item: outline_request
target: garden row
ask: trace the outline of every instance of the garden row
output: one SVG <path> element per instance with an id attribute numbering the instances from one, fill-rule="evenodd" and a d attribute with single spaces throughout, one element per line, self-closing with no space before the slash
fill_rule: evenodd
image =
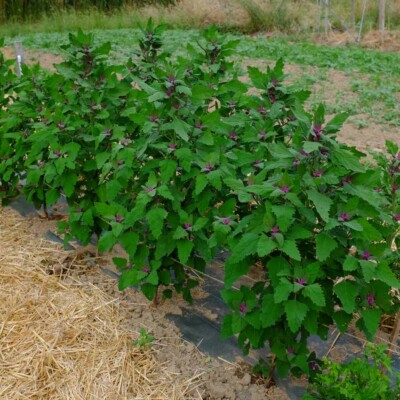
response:
<path id="1" fill-rule="evenodd" d="M 113 258 L 121 273 L 120 290 L 138 284 L 147 298 L 171 297 L 174 289 L 191 302 L 191 290 L 198 284 L 190 270 L 202 272 L 220 248 L 230 251 L 224 270 L 226 288 L 221 295 L 233 312 L 224 318 L 222 336 L 238 335 L 238 340 L 245 352 L 268 345 L 275 356 L 273 365 L 282 376 L 288 373 L 314 375 L 320 368 L 320 362 L 307 346 L 307 339 L 311 334 L 326 338 L 333 323 L 344 333 L 352 320 L 368 339 L 374 338 L 383 314 L 397 313 L 399 302 L 391 289 L 400 286 L 393 269 L 399 264 L 399 254 L 394 245 L 400 245 L 398 234 L 400 215 L 400 152 L 395 144 L 387 143 L 388 155 L 376 154 L 374 163 L 362 153 L 337 141 L 336 136 L 347 116 L 343 113 L 326 122 L 322 105 L 313 116 L 305 111 L 303 105 L 310 94 L 284 85 L 282 60 L 266 72 L 249 67 L 250 84 L 244 83 L 229 57 L 234 54 L 237 41 L 228 41 L 214 29 L 208 30 L 195 45 L 187 45 L 187 57 L 174 57 L 163 51 L 160 37 L 163 27 L 154 27 L 149 23 L 133 57 L 123 65 L 109 65 L 110 44 L 93 47 L 93 36 L 82 32 L 70 36 L 70 43 L 64 47 L 65 59 L 53 72 L 24 67 L 22 78 L 17 78 L 10 67 L 12 63 L 0 58 L 0 194 L 4 205 L 10 198 L 21 195 L 45 212 L 64 197 L 70 211 L 59 227 L 67 242 L 75 238 L 86 245 L 97 234 L 99 252 L 109 251 L 118 243 L 127 252 L 127 258 Z M 231 286 L 255 264 L 262 265 L 264 279 L 235 291 Z M 273 369 L 266 360 L 260 360 L 258 371 L 268 375 Z"/>

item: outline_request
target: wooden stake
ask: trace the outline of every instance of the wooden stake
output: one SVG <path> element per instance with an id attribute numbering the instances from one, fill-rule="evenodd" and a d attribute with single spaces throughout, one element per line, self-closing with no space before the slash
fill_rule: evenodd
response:
<path id="1" fill-rule="evenodd" d="M 325 0 L 325 35 L 328 36 L 330 27 L 329 16 L 329 6 L 330 0 Z"/>
<path id="2" fill-rule="evenodd" d="M 355 0 L 351 0 L 351 27 L 354 32 L 355 29 Z"/>
<path id="3" fill-rule="evenodd" d="M 381 46 L 384 42 L 385 22 L 385 0 L 379 0 L 379 9 L 378 22 L 379 32 L 380 30 Z"/>
<path id="4" fill-rule="evenodd" d="M 14 43 L 15 50 L 16 64 L 16 72 L 18 77 L 21 77 L 22 73 L 23 55 L 23 53 L 22 42 L 18 41 Z"/>
<path id="5" fill-rule="evenodd" d="M 391 350 L 393 346 L 397 340 L 399 336 L 400 330 L 400 312 L 398 313 L 397 313 L 394 324 L 392 333 L 389 340 L 390 342 L 387 353 L 390 357 L 391 354 Z"/>

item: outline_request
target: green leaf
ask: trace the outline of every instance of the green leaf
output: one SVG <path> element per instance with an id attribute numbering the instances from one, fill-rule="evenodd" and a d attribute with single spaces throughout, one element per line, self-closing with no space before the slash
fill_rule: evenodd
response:
<path id="1" fill-rule="evenodd" d="M 375 208 L 379 208 L 382 204 L 383 197 L 378 192 L 374 191 L 371 187 L 367 187 L 359 185 L 345 185 L 344 188 L 345 191 L 358 197 L 362 199 Z M 363 226 L 365 232 L 366 231 L 363 221 L 366 222 L 364 219 L 358 219 L 357 221 Z"/>
<path id="2" fill-rule="evenodd" d="M 172 237 L 175 240 L 180 239 L 186 237 L 187 237 L 187 231 L 183 228 L 180 226 L 178 226 Z"/>
<path id="3" fill-rule="evenodd" d="M 158 285 L 159 282 L 157 270 L 153 270 L 148 276 L 146 279 L 146 282 L 151 284 L 154 285 Z"/>
<path id="4" fill-rule="evenodd" d="M 240 333 L 240 332 L 246 327 L 247 323 L 239 314 L 235 313 L 234 315 L 233 313 L 232 324 L 232 329 L 234 334 Z"/>
<path id="5" fill-rule="evenodd" d="M 233 250 L 232 259 L 233 262 L 238 262 L 242 260 L 249 255 L 257 252 L 258 235 L 254 233 L 247 233 L 243 235 L 243 236 L 234 248 Z"/>
<path id="6" fill-rule="evenodd" d="M 366 309 L 361 312 L 361 316 L 362 316 L 365 327 L 370 335 L 370 337 L 376 336 L 375 335 L 379 326 L 381 318 L 381 311 L 378 309 Z"/>
<path id="7" fill-rule="evenodd" d="M 209 221 L 208 218 L 204 217 L 200 217 L 202 218 L 198 218 L 192 227 L 192 231 L 194 232 L 198 231 L 204 227 L 205 226 L 206 226 Z"/>
<path id="8" fill-rule="evenodd" d="M 154 93 L 148 97 L 148 100 L 150 103 L 155 102 L 159 100 L 163 99 L 167 97 L 165 93 L 163 92 L 156 92 Z"/>
<path id="9" fill-rule="evenodd" d="M 302 290 L 302 294 L 307 297 L 316 305 L 321 307 L 325 306 L 326 302 L 325 301 L 325 297 L 322 288 L 320 284 L 314 283 L 315 284 L 308 285 Z"/>
<path id="10" fill-rule="evenodd" d="M 359 264 L 360 264 L 363 275 L 366 282 L 368 283 L 376 276 L 376 272 L 377 264 L 370 261 L 364 260 L 359 260 Z"/>
<path id="11" fill-rule="evenodd" d="M 142 292 L 149 301 L 150 299 L 150 301 L 154 299 L 157 293 L 157 288 L 159 287 L 148 283 L 145 284 L 141 285 L 141 290 Z"/>
<path id="12" fill-rule="evenodd" d="M 360 163 L 359 159 L 350 151 L 342 149 L 336 149 L 332 154 L 332 156 L 333 160 L 347 169 L 352 172 L 358 172 L 362 173 L 365 172 L 365 167 L 364 165 Z"/>
<path id="13" fill-rule="evenodd" d="M 284 312 L 284 308 L 282 304 L 276 304 L 272 294 L 264 295 L 262 302 L 261 323 L 263 328 L 267 328 L 275 324 L 280 318 Z"/>
<path id="14" fill-rule="evenodd" d="M 125 232 L 119 237 L 119 241 L 123 247 L 126 252 L 128 253 L 130 257 L 134 256 L 134 255 L 136 251 L 139 238 L 138 234 L 134 232 Z"/>
<path id="15" fill-rule="evenodd" d="M 318 318 L 319 314 L 320 313 L 315 310 L 309 310 L 308 315 L 307 313 L 307 318 L 304 320 L 303 325 L 306 330 L 313 335 L 317 335 L 318 333 Z"/>
<path id="16" fill-rule="evenodd" d="M 206 176 L 202 173 L 199 173 L 196 178 L 195 187 L 195 195 L 197 196 L 204 190 L 207 185 L 208 181 Z"/>
<path id="17" fill-rule="evenodd" d="M 237 263 L 232 261 L 232 257 L 231 257 L 226 260 L 225 264 L 225 268 L 224 281 L 226 287 L 231 287 L 235 281 L 236 281 L 243 275 L 247 274 L 252 263 L 246 260 Z"/>
<path id="18" fill-rule="evenodd" d="M 152 209 L 146 214 L 146 218 L 148 222 L 151 231 L 153 235 L 156 239 L 161 235 L 163 226 L 164 224 L 164 220 L 168 214 L 168 212 L 164 209 L 158 207 Z"/>
<path id="19" fill-rule="evenodd" d="M 160 270 L 158 271 L 159 279 L 162 284 L 167 286 L 171 284 L 171 274 L 169 270 Z"/>
<path id="20" fill-rule="evenodd" d="M 353 318 L 353 314 L 349 314 L 342 310 L 338 311 L 333 314 L 333 318 L 340 332 L 343 333 L 347 331 L 347 328 Z"/>
<path id="21" fill-rule="evenodd" d="M 339 131 L 342 127 L 344 123 L 348 118 L 350 114 L 346 112 L 344 113 L 338 114 L 333 117 L 326 125 L 324 129 L 325 133 L 335 133 Z"/>
<path id="22" fill-rule="evenodd" d="M 400 282 L 397 278 L 396 276 L 386 263 L 381 262 L 383 263 L 378 264 L 376 271 L 375 278 L 385 283 L 391 287 L 394 288 L 400 288 Z"/>
<path id="23" fill-rule="evenodd" d="M 128 287 L 137 285 L 140 282 L 140 278 L 138 278 L 138 274 L 136 270 L 125 270 L 120 276 L 118 286 L 119 290 L 123 290 L 127 288 Z"/>
<path id="24" fill-rule="evenodd" d="M 260 89 L 266 89 L 269 81 L 268 75 L 265 74 L 261 72 L 258 68 L 254 67 L 248 67 L 247 70 L 248 70 L 248 74 L 255 88 Z"/>
<path id="25" fill-rule="evenodd" d="M 221 337 L 222 339 L 226 339 L 232 336 L 233 336 L 232 324 L 233 316 L 232 314 L 227 314 L 229 315 L 224 315 L 223 318 L 221 329 Z"/>
<path id="26" fill-rule="evenodd" d="M 319 149 L 322 146 L 321 143 L 317 142 L 313 142 L 305 141 L 303 144 L 303 150 L 304 150 L 308 153 L 310 153 L 314 151 Z"/>
<path id="27" fill-rule="evenodd" d="M 258 309 L 254 309 L 254 310 L 244 316 L 245 321 L 247 322 L 253 327 L 258 330 L 261 326 L 260 314 L 260 310 Z"/>
<path id="28" fill-rule="evenodd" d="M 107 251 L 112 249 L 115 244 L 117 240 L 112 231 L 106 231 L 101 237 L 98 243 L 98 248 L 100 253 L 101 252 Z"/>
<path id="29" fill-rule="evenodd" d="M 221 296 L 222 298 L 225 302 L 227 304 L 232 308 L 234 308 L 238 303 L 242 302 L 243 297 L 243 293 L 240 291 L 233 289 L 225 289 L 221 290 Z"/>
<path id="30" fill-rule="evenodd" d="M 289 280 L 285 278 L 281 278 L 279 283 L 277 287 L 275 288 L 274 299 L 275 303 L 280 303 L 287 300 L 292 292 L 293 292 L 293 284 Z"/>
<path id="31" fill-rule="evenodd" d="M 267 267 L 268 277 L 271 282 L 272 286 L 275 287 L 279 284 L 280 280 L 280 277 L 290 275 L 291 273 L 291 266 L 287 260 L 285 258 L 281 257 L 275 257 L 268 262 Z"/>
<path id="32" fill-rule="evenodd" d="M 53 205 L 59 200 L 60 196 L 60 192 L 56 189 L 51 189 L 45 193 L 46 202 L 47 206 L 49 206 Z"/>
<path id="33" fill-rule="evenodd" d="M 62 181 L 63 187 L 64 192 L 67 197 L 71 196 L 74 193 L 76 182 L 77 184 L 78 178 L 76 174 L 71 172 L 71 173 L 64 174 Z"/>
<path id="34" fill-rule="evenodd" d="M 338 246 L 336 241 L 325 233 L 321 233 L 316 236 L 316 256 L 319 261 L 324 261 L 329 258 L 330 255 L 333 250 Z"/>
<path id="35" fill-rule="evenodd" d="M 168 183 L 170 180 L 175 174 L 177 166 L 177 164 L 175 160 L 167 159 L 169 160 L 164 160 L 160 162 L 160 168 L 161 172 L 160 176 L 163 183 Z"/>
<path id="36" fill-rule="evenodd" d="M 271 253 L 277 247 L 275 241 L 274 241 L 264 234 L 260 236 L 257 246 L 257 252 L 260 257 L 264 257 Z"/>
<path id="37" fill-rule="evenodd" d="M 362 226 L 363 230 L 363 236 L 367 239 L 371 241 L 378 241 L 382 240 L 382 236 L 380 232 L 365 219 L 358 219 L 357 222 Z"/>
<path id="38" fill-rule="evenodd" d="M 192 242 L 188 240 L 181 240 L 177 242 L 178 251 L 178 255 L 179 259 L 182 264 L 186 264 L 193 248 L 193 242 Z"/>
<path id="39" fill-rule="evenodd" d="M 282 247 L 282 251 L 286 254 L 291 258 L 298 261 L 301 261 L 301 255 L 297 247 L 297 245 L 295 241 L 291 240 L 285 240 Z"/>
<path id="40" fill-rule="evenodd" d="M 175 131 L 181 138 L 183 140 L 186 142 L 189 140 L 188 132 L 190 131 L 190 126 L 186 123 L 181 120 L 174 120 L 171 124 L 171 126 Z"/>
<path id="41" fill-rule="evenodd" d="M 358 267 L 358 259 L 348 254 L 343 264 L 343 270 L 346 271 L 353 271 L 357 269 Z"/>
<path id="42" fill-rule="evenodd" d="M 356 299 L 359 292 L 357 285 L 353 282 L 349 280 L 344 280 L 339 283 L 335 285 L 333 289 L 336 294 L 341 302 L 343 307 L 343 309 L 346 313 L 351 314 L 355 311 L 356 307 Z"/>
<path id="43" fill-rule="evenodd" d="M 301 369 L 301 370 L 304 374 L 308 374 L 309 370 L 309 366 L 307 354 L 301 354 L 297 356 L 296 356 L 293 362 L 294 365 Z"/>
<path id="44" fill-rule="evenodd" d="M 160 259 L 163 257 L 172 253 L 175 247 L 175 243 L 171 238 L 169 235 L 162 235 L 158 238 L 157 243 L 157 245 L 155 255 L 156 259 Z"/>
<path id="45" fill-rule="evenodd" d="M 198 143 L 202 143 L 211 146 L 214 144 L 214 137 L 212 133 L 208 131 L 207 130 L 197 141 Z"/>
<path id="46" fill-rule="evenodd" d="M 356 231 L 360 231 L 360 232 L 364 230 L 364 228 L 356 221 L 345 221 L 347 222 L 343 222 L 343 224 L 351 229 Z"/>
<path id="47" fill-rule="evenodd" d="M 299 226 L 295 226 L 291 228 L 290 233 L 289 231 L 286 237 L 287 237 L 287 239 L 297 240 L 298 239 L 307 239 L 313 236 L 312 232 L 306 229 Z"/>
<path id="48" fill-rule="evenodd" d="M 284 306 L 287 319 L 290 330 L 294 333 L 298 331 L 302 324 L 305 318 L 308 311 L 308 306 L 296 300 L 288 300 Z"/>
<path id="49" fill-rule="evenodd" d="M 314 262 L 304 267 L 303 271 L 303 275 L 306 280 L 309 284 L 313 283 L 317 277 L 322 275 L 322 277 L 324 273 L 320 263 L 318 262 Z"/>
<path id="50" fill-rule="evenodd" d="M 174 201 L 175 199 L 168 187 L 165 185 L 160 185 L 156 190 L 157 194 L 162 197 L 166 199 Z"/>
<path id="51" fill-rule="evenodd" d="M 293 219 L 294 213 L 295 215 L 295 210 L 293 207 L 286 205 L 281 205 L 279 206 L 274 206 L 272 207 L 272 211 L 276 217 L 276 223 L 279 227 L 279 228 L 282 232 L 286 232 L 289 226 L 293 224 L 294 220 Z"/>
<path id="52" fill-rule="evenodd" d="M 125 258 L 115 257 L 111 260 L 113 260 L 114 264 L 118 269 L 123 270 L 124 270 L 127 264 L 127 260 Z"/>
<path id="53" fill-rule="evenodd" d="M 294 158 L 294 156 L 286 144 L 280 143 L 272 143 L 268 145 L 268 149 L 273 157 L 276 159 L 287 158 Z"/>
<path id="54" fill-rule="evenodd" d="M 333 203 L 333 201 L 328 197 L 318 192 L 313 190 L 309 190 L 308 192 L 307 190 L 307 195 L 310 201 L 312 201 L 321 217 L 325 222 L 329 222 L 329 211 Z"/>
<path id="55" fill-rule="evenodd" d="M 125 222 L 126 225 L 129 226 L 133 225 L 136 221 L 140 220 L 145 216 L 145 212 L 146 206 L 151 200 L 151 197 L 146 194 L 147 193 L 142 192 L 140 193 L 139 193 L 136 199 L 134 208 L 127 214 Z M 99 213 L 102 214 L 101 210 Z M 96 205 L 96 210 L 97 208 L 97 203 Z"/>
<path id="56" fill-rule="evenodd" d="M 112 181 L 107 182 L 106 187 L 106 195 L 105 197 L 107 201 L 112 202 L 118 195 L 121 191 L 122 186 L 121 185 L 118 181 L 114 180 L 110 180 Z"/>
<path id="57" fill-rule="evenodd" d="M 95 157 L 98 170 L 99 169 L 101 169 L 105 163 L 109 158 L 110 157 L 110 153 L 108 152 L 103 152 L 101 153 L 97 153 Z"/>

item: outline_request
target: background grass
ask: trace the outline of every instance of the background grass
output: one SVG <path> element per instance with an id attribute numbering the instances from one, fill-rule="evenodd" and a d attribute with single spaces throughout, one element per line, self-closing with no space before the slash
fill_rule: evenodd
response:
<path id="1" fill-rule="evenodd" d="M 14 11 L 0 13 L 5 19 L 0 27 L 0 35 L 14 35 L 31 32 L 51 32 L 69 30 L 74 30 L 78 27 L 88 30 L 102 28 L 107 29 L 134 28 L 151 16 L 157 22 L 165 22 L 175 27 L 186 28 L 198 28 L 211 24 L 217 24 L 221 29 L 245 32 L 270 31 L 304 35 L 317 32 L 323 23 L 320 17 L 320 12 L 317 0 L 121 0 L 29 0 L 27 4 L 33 3 L 36 7 L 21 8 L 22 0 L 4 0 L 4 4 Z M 343 30 L 345 26 L 350 26 L 350 0 L 338 0 L 332 3 L 330 20 L 332 29 Z M 387 0 L 387 18 L 386 22 L 388 29 L 400 29 L 400 0 Z M 363 31 L 377 28 L 378 1 L 368 1 Z M 356 8 L 356 28 L 359 27 L 362 11 L 363 0 L 355 0 Z"/>

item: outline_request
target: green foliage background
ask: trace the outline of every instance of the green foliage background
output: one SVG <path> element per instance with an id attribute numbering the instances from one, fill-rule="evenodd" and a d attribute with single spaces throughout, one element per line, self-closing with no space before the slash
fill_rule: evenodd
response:
<path id="1" fill-rule="evenodd" d="M 53 12 L 64 10 L 71 8 L 78 10 L 83 10 L 93 8 L 95 8 L 101 11 L 112 11 L 119 8 L 127 6 L 141 6 L 151 4 L 155 4 L 164 6 L 168 5 L 175 4 L 177 0 L 54 0 L 8 0 L 4 1 L 0 1 L 0 20 L 27 20 L 34 19 L 45 14 L 50 14 Z"/>

